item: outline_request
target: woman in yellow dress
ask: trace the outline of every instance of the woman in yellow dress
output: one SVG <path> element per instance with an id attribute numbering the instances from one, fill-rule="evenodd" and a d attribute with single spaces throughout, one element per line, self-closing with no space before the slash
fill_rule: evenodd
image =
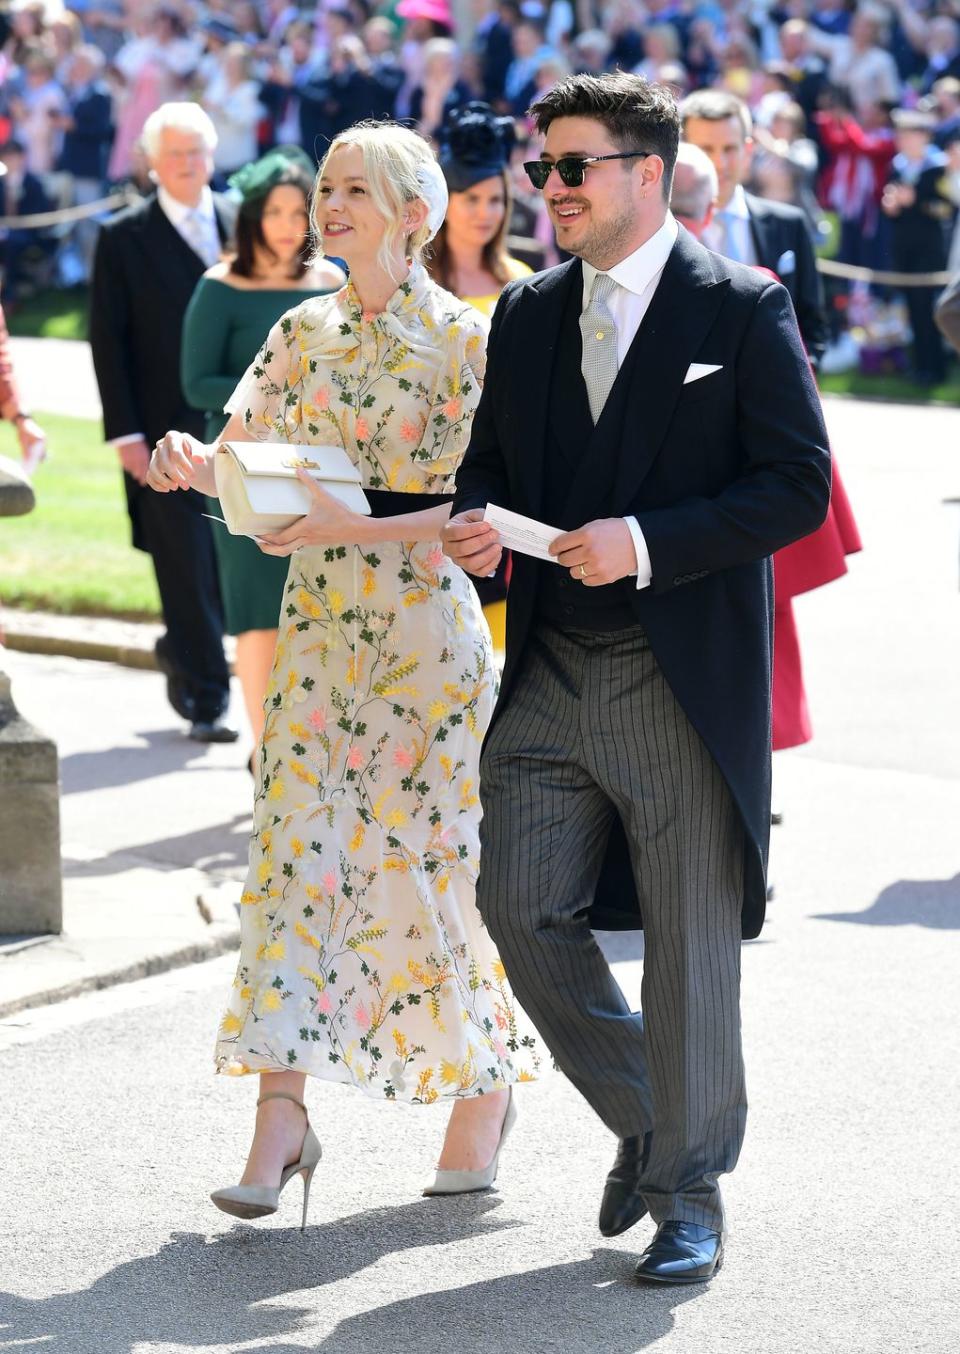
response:
<path id="1" fill-rule="evenodd" d="M 432 150 L 415 132 L 392 124 L 361 124 L 334 139 L 320 169 L 312 222 L 325 251 L 348 262 L 351 282 L 336 294 L 306 299 L 281 318 L 227 405 L 230 421 L 220 438 L 343 446 L 359 468 L 374 517 L 354 515 L 300 472 L 312 498 L 311 511 L 286 530 L 260 540 L 265 552 L 291 559 L 260 750 L 249 876 L 243 893 L 241 958 L 215 1052 L 219 1072 L 262 1076 L 255 1135 L 241 1183 L 212 1196 L 223 1210 L 248 1217 L 276 1210 L 278 1189 L 296 1172 L 311 1178 L 320 1147 L 303 1118 L 304 1075 L 351 1084 L 380 1099 L 453 1105 L 436 1179 L 428 1192 L 447 1193 L 490 1186 L 513 1111 L 508 1087 L 533 1075 L 532 1041 L 518 1032 L 503 969 L 476 909 L 479 751 L 496 694 L 491 642 L 470 582 L 443 554 L 439 539 L 481 388 L 488 321 L 429 279 L 419 255 L 442 221 L 448 193 Z M 210 493 L 213 448 L 170 432 L 155 452 L 149 481 L 160 490 L 193 484 Z"/>
<path id="2" fill-rule="evenodd" d="M 512 209 L 512 199 L 507 168 L 515 137 L 513 119 L 496 116 L 487 104 L 474 101 L 452 112 L 439 133 L 439 159 L 450 195 L 446 218 L 432 245 L 428 265 L 432 277 L 438 284 L 490 317 L 506 283 L 532 274 L 531 268 L 508 253 L 505 243 Z M 506 600 L 510 563 L 506 552 L 494 578 L 474 580 L 497 651 L 502 655 L 505 647 Z"/>

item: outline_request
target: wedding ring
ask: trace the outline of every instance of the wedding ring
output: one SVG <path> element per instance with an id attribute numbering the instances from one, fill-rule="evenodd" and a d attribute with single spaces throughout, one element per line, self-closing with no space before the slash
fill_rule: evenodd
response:
<path id="1" fill-rule="evenodd" d="M 579 566 L 580 574 L 581 579 L 585 579 L 587 576 L 582 562 Z"/>

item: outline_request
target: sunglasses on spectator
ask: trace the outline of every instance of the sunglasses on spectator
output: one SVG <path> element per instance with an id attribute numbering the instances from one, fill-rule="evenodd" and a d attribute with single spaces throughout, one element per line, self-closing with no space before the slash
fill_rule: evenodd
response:
<path id="1" fill-rule="evenodd" d="M 561 180 L 567 187 L 580 187 L 584 181 L 586 167 L 591 164 L 606 161 L 648 157 L 654 152 L 636 151 L 586 157 L 576 156 L 565 156 L 555 161 L 538 160 L 524 163 L 523 167 L 534 188 L 543 190 L 551 173 L 555 168 Z"/>

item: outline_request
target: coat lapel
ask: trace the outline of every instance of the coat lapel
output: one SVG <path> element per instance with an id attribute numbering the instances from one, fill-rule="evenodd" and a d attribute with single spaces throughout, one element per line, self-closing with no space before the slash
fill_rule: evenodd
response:
<path id="1" fill-rule="evenodd" d="M 522 349 L 516 355 L 517 397 L 521 412 L 516 442 L 520 479 L 526 495 L 528 511 L 535 516 L 542 503 L 545 447 L 548 423 L 548 404 L 553 364 L 565 306 L 572 287 L 582 285 L 582 270 L 578 260 L 573 260 L 538 277 L 533 284 L 525 286 L 520 299 L 521 313 L 517 320 Z"/>
<path id="2" fill-rule="evenodd" d="M 613 502 L 624 507 L 633 502 L 664 441 L 690 362 L 694 360 L 715 319 L 728 289 L 728 280 L 715 278 L 710 254 L 682 228 L 654 296 L 625 362 L 633 368 L 622 428 L 622 441 Z"/>
<path id="3" fill-rule="evenodd" d="M 779 257 L 776 247 L 776 241 L 773 237 L 777 227 L 777 219 L 766 210 L 763 200 L 746 193 L 750 229 L 757 261 L 760 266 L 773 269 Z"/>

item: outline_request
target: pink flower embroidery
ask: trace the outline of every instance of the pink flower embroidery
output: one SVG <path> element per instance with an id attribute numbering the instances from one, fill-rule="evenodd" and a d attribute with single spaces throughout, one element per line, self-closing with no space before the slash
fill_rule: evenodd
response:
<path id="1" fill-rule="evenodd" d="M 316 407 L 322 411 L 328 410 L 330 402 L 330 392 L 328 387 L 320 387 L 315 393 L 313 401 Z"/>
<path id="2" fill-rule="evenodd" d="M 429 552 L 426 558 L 426 564 L 428 568 L 436 569 L 442 564 L 445 557 L 442 548 L 438 546 L 434 546 Z"/>
<path id="3" fill-rule="evenodd" d="M 366 758 L 364 753 L 359 747 L 352 747 L 347 758 L 347 768 L 354 770 L 359 770 L 366 764 Z"/>
<path id="4" fill-rule="evenodd" d="M 332 1009 L 332 1003 L 328 992 L 324 991 L 319 997 L 317 1001 L 317 1006 L 319 1011 L 324 1014 L 329 1014 Z"/>
<path id="5" fill-rule="evenodd" d="M 406 770 L 412 768 L 415 760 L 413 753 L 402 744 L 398 743 L 394 748 L 393 757 L 393 765 L 399 769 Z"/>
<path id="6" fill-rule="evenodd" d="M 355 437 L 358 442 L 364 442 L 369 440 L 370 434 L 370 428 L 365 418 L 361 416 L 357 418 L 355 425 Z"/>
<path id="7" fill-rule="evenodd" d="M 498 1057 L 504 1060 L 507 1056 L 507 1049 L 505 1044 L 501 1040 L 496 1040 L 494 1043 L 494 1047 Z"/>
<path id="8" fill-rule="evenodd" d="M 460 416 L 462 404 L 460 398 L 454 398 L 446 402 L 442 407 L 444 413 L 448 419 L 455 420 Z"/>
<path id="9" fill-rule="evenodd" d="M 359 1003 L 354 1012 L 354 1017 L 357 1027 L 362 1030 L 367 1030 L 370 1026 L 370 1016 L 364 1004 Z"/>
<path id="10" fill-rule="evenodd" d="M 421 435 L 420 425 L 409 419 L 404 419 L 401 425 L 400 434 L 402 440 L 406 442 L 417 443 L 419 442 Z"/>
<path id="11" fill-rule="evenodd" d="M 308 722 L 317 733 L 321 733 L 325 732 L 327 724 L 328 714 L 327 708 L 324 706 L 314 708 L 307 717 Z"/>
<path id="12" fill-rule="evenodd" d="M 329 871 L 322 877 L 322 883 L 325 889 L 330 892 L 334 892 L 337 886 L 337 879 L 334 871 Z"/>

